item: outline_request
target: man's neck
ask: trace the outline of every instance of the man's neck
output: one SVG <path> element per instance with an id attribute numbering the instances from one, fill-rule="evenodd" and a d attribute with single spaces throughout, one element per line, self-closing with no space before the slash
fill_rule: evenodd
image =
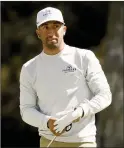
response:
<path id="1" fill-rule="evenodd" d="M 65 43 L 64 43 L 58 48 L 53 49 L 53 50 L 46 47 L 43 47 L 43 50 L 45 54 L 49 55 L 53 55 L 57 54 L 63 50 L 65 45 Z"/>

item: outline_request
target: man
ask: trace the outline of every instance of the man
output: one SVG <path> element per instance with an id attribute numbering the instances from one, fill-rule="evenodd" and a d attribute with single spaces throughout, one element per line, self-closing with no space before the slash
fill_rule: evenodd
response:
<path id="1" fill-rule="evenodd" d="M 96 147 L 96 137 L 95 114 L 104 109 L 110 105 L 112 100 L 111 95 L 110 89 L 103 71 L 100 65 L 98 60 L 92 51 L 69 46 L 64 43 L 64 36 L 67 29 L 65 25 L 61 11 L 55 8 L 48 7 L 38 12 L 37 17 L 37 27 L 36 32 L 38 37 L 42 42 L 43 47 L 43 51 L 37 56 L 25 63 L 22 67 L 20 77 L 20 108 L 21 114 L 23 121 L 33 126 L 38 128 L 40 137 L 41 135 L 40 143 L 40 147 Z"/>

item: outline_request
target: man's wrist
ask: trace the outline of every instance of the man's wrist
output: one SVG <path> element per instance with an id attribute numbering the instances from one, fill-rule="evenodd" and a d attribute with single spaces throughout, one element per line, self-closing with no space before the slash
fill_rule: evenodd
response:
<path id="1" fill-rule="evenodd" d="M 49 130 L 49 119 L 47 122 L 47 127 Z"/>
<path id="2" fill-rule="evenodd" d="M 84 112 L 82 107 L 81 106 L 77 106 L 79 107 L 74 108 L 74 111 L 78 108 L 80 107 L 82 109 L 82 113 L 78 118 L 73 121 L 73 123 L 78 122 L 79 122 L 82 117 L 84 116 Z"/>
<path id="3" fill-rule="evenodd" d="M 79 107 L 82 109 L 82 115 L 80 117 L 81 119 L 84 115 L 84 111 L 82 107 L 83 106 L 78 105 L 80 106 L 77 106 L 78 107 L 74 108 L 74 111 Z"/>
<path id="4" fill-rule="evenodd" d="M 45 127 L 45 128 L 49 128 L 49 121 L 51 117 L 51 116 L 46 115 L 45 122 L 44 121 Z"/>
<path id="5" fill-rule="evenodd" d="M 79 105 L 78 107 L 81 107 L 82 111 L 82 113 L 81 117 L 82 119 L 84 115 L 84 111 L 82 107 L 82 106 Z"/>

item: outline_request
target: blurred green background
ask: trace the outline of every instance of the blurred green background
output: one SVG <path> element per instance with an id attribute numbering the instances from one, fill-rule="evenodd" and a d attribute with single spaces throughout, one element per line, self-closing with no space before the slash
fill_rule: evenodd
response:
<path id="1" fill-rule="evenodd" d="M 97 137 L 97 142 L 99 147 L 123 147 L 123 69 L 123 52 L 122 48 L 123 44 L 123 32 L 124 2 L 102 2 L 98 1 L 94 2 L 88 2 L 79 1 L 81 2 L 70 1 L 66 2 L 56 1 L 51 2 L 45 1 L 30 1 L 26 2 L 22 1 L 11 1 L 5 2 L 1 2 L 1 117 L 1 141 L 2 147 L 39 147 L 39 139 L 38 132 L 36 128 L 30 126 L 23 122 L 20 116 L 19 105 L 19 77 L 21 68 L 24 63 L 35 56 L 41 52 L 42 48 L 40 41 L 38 40 L 35 32 L 36 28 L 36 18 L 37 12 L 43 8 L 48 6 L 52 6 L 58 8 L 62 11 L 64 16 L 65 22 L 68 28 L 65 38 L 65 42 L 70 45 L 82 48 L 86 48 L 92 50 L 96 55 L 99 59 L 109 82 L 113 96 L 113 100 L 111 105 L 105 110 L 101 112 L 96 115 Z"/>

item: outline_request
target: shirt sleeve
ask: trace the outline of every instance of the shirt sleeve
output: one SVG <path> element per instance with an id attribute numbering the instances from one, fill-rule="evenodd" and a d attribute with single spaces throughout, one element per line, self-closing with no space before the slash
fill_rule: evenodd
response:
<path id="1" fill-rule="evenodd" d="M 85 75 L 87 83 L 90 89 L 94 95 L 92 99 L 91 97 L 91 100 L 86 99 L 86 102 L 79 105 L 83 108 L 84 112 L 84 117 L 89 116 L 87 115 L 95 114 L 99 112 L 107 107 L 111 104 L 112 100 L 112 96 L 109 85 L 107 81 L 106 77 L 103 71 L 98 59 L 96 58 L 95 54 L 91 51 L 87 51 L 86 55 L 85 56 L 83 62 L 84 60 L 85 68 Z"/>
<path id="2" fill-rule="evenodd" d="M 35 91 L 33 87 L 32 86 L 32 79 L 28 73 L 27 69 L 23 66 L 21 70 L 20 77 L 20 111 L 22 119 L 22 120 L 28 124 L 42 129 L 43 128 L 47 128 L 47 122 L 50 117 L 51 116 L 48 116 L 38 111 L 37 106 L 37 96 Z"/>

